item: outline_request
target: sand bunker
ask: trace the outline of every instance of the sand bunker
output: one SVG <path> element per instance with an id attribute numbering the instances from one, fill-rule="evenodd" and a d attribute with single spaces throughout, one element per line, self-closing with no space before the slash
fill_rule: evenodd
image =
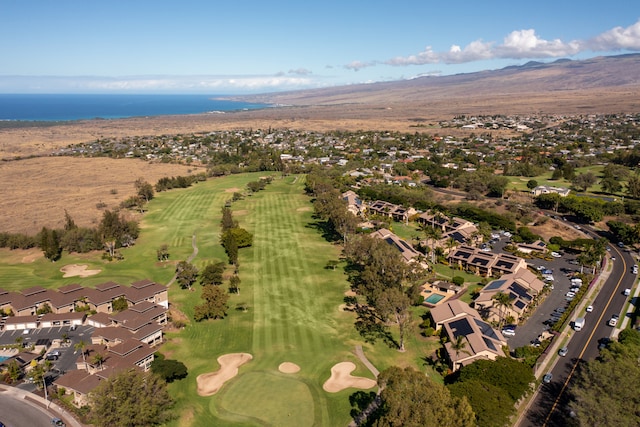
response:
<path id="1" fill-rule="evenodd" d="M 297 365 L 293 363 L 289 362 L 284 362 L 280 364 L 278 368 L 280 372 L 289 374 L 296 373 L 300 371 L 300 367 Z"/>
<path id="2" fill-rule="evenodd" d="M 377 382 L 374 380 L 362 377 L 351 376 L 350 373 L 356 369 L 356 365 L 351 362 L 342 362 L 335 365 L 331 368 L 331 377 L 324 383 L 323 388 L 326 392 L 335 393 L 351 387 L 353 388 L 368 389 L 376 386 Z"/>
<path id="3" fill-rule="evenodd" d="M 252 355 L 247 353 L 234 353 L 220 356 L 217 360 L 221 367 L 218 371 L 215 372 L 202 374 L 197 377 L 197 391 L 200 396 L 209 396 L 217 393 L 224 384 L 226 382 L 234 377 L 238 374 L 238 368 L 242 365 L 252 360 Z"/>
<path id="4" fill-rule="evenodd" d="M 86 265 L 71 264 L 61 267 L 60 271 L 64 273 L 63 278 L 74 277 L 88 277 L 100 273 L 101 271 L 100 269 L 94 270 L 87 270 L 88 266 Z"/>

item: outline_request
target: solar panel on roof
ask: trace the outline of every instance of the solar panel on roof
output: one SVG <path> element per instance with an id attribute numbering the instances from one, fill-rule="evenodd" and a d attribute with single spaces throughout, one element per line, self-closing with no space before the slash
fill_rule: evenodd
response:
<path id="1" fill-rule="evenodd" d="M 449 326 L 454 334 L 454 338 L 456 338 L 460 335 L 466 336 L 472 334 L 473 330 L 467 319 L 463 318 L 449 323 Z"/>
<path id="2" fill-rule="evenodd" d="M 523 301 L 519 300 L 514 303 L 514 304 L 517 308 L 521 309 L 521 310 L 525 308 L 526 304 Z"/>
<path id="3" fill-rule="evenodd" d="M 492 341 L 484 337 L 483 336 L 483 340 L 487 347 L 492 350 L 495 351 L 497 351 L 497 349 Z"/>
<path id="4" fill-rule="evenodd" d="M 516 283 L 512 283 L 509 288 L 509 290 L 521 297 L 521 298 L 525 300 L 530 301 L 532 298 L 528 293 L 526 289 L 520 285 Z"/>
<path id="5" fill-rule="evenodd" d="M 485 290 L 492 290 L 500 288 L 506 281 L 507 280 L 497 280 L 488 284 L 484 289 Z"/>

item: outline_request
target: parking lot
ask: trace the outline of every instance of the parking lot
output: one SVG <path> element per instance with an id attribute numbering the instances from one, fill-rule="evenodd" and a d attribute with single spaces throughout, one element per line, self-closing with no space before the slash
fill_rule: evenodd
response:
<path id="1" fill-rule="evenodd" d="M 518 325 L 513 336 L 505 336 L 511 349 L 531 344 L 542 332 L 549 329 L 549 325 L 545 325 L 544 322 L 550 319 L 556 309 L 562 309 L 567 306 L 566 294 L 570 291 L 571 283 L 569 275 L 580 271 L 580 265 L 574 265 L 576 256 L 566 253 L 562 253 L 560 257 L 555 257 L 549 261 L 536 258 L 526 259 L 527 263 L 532 266 L 537 270 L 543 267 L 550 272 L 554 280 L 549 282 L 553 287 L 542 302 L 524 324 Z M 503 237 L 498 241 L 493 243 L 493 252 L 499 253 L 503 251 L 507 239 Z"/>
<path id="2" fill-rule="evenodd" d="M 78 326 L 74 331 L 68 326 L 55 327 L 36 329 L 31 329 L 28 333 L 24 333 L 24 330 L 10 330 L 0 331 L 0 345 L 6 345 L 15 344 L 21 339 L 25 348 L 35 345 L 45 345 L 48 353 L 55 351 L 59 352 L 58 358 L 50 361 L 53 363 L 52 370 L 47 376 L 47 382 L 53 381 L 58 376 L 63 373 L 76 368 L 76 361 L 80 355 L 80 351 L 75 349 L 75 345 L 82 340 L 87 344 L 91 344 L 91 334 L 94 329 L 92 326 Z M 26 382 L 19 385 L 18 387 L 28 391 L 34 391 L 35 385 Z M 63 336 L 67 338 L 67 342 L 62 344 Z"/>

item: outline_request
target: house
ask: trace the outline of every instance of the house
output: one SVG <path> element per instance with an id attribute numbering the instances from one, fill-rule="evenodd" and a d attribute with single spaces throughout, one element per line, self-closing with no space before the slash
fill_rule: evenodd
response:
<path id="1" fill-rule="evenodd" d="M 532 189 L 531 193 L 534 198 L 542 194 L 547 194 L 554 193 L 558 194 L 562 197 L 568 196 L 570 192 L 570 188 L 558 187 L 540 185 Z"/>
<path id="2" fill-rule="evenodd" d="M 34 315 L 25 315 L 21 316 L 12 316 L 8 317 L 5 321 L 4 330 L 16 330 L 33 329 L 37 328 L 38 324 L 38 316 Z"/>
<path id="3" fill-rule="evenodd" d="M 518 322 L 535 298 L 544 288 L 544 284 L 534 273 L 527 269 L 519 269 L 516 273 L 501 276 L 500 278 L 489 283 L 479 291 L 479 295 L 474 302 L 474 307 L 489 321 L 499 321 L 503 320 L 507 317 L 513 317 L 515 322 Z M 508 307 L 501 306 L 494 298 L 497 293 L 503 293 L 509 295 L 510 303 Z"/>
<path id="4" fill-rule="evenodd" d="M 377 200 L 369 205 L 368 209 L 371 213 L 391 218 L 395 221 L 402 222 L 407 222 L 411 216 L 415 215 L 417 212 L 413 207 L 407 208 L 400 205 L 396 205 L 385 201 Z"/>
<path id="5" fill-rule="evenodd" d="M 546 243 L 540 240 L 538 240 L 532 243 L 520 243 L 516 245 L 519 251 L 523 253 L 529 254 L 533 252 L 538 252 L 543 254 L 547 252 L 547 247 Z"/>
<path id="6" fill-rule="evenodd" d="M 98 312 L 111 313 L 113 310 L 112 304 L 114 300 L 125 296 L 125 288 L 122 286 L 114 282 L 107 282 L 96 285 L 94 289 L 86 289 L 84 300 L 91 310 Z"/>
<path id="7" fill-rule="evenodd" d="M 361 216 L 365 210 L 365 206 L 362 201 L 357 194 L 353 190 L 349 190 L 341 194 L 342 199 L 347 202 L 347 210 L 356 216 Z"/>
<path id="8" fill-rule="evenodd" d="M 372 233 L 371 237 L 377 238 L 383 240 L 398 250 L 401 254 L 405 262 L 409 263 L 413 261 L 418 259 L 421 254 L 417 251 L 408 243 L 404 240 L 400 238 L 389 230 L 382 228 Z"/>
<path id="9" fill-rule="evenodd" d="M 433 214 L 425 212 L 420 215 L 417 219 L 418 223 L 424 226 L 429 226 L 440 229 L 441 233 L 440 237 L 434 246 L 448 250 L 449 241 L 453 240 L 458 244 L 466 244 L 479 238 L 478 229 L 475 224 L 467 220 L 456 217 L 449 218 L 443 215 L 437 213 Z"/>
<path id="10" fill-rule="evenodd" d="M 473 247 L 466 245 L 461 245 L 450 252 L 448 259 L 451 265 L 458 265 L 458 267 L 482 276 L 488 277 L 514 273 L 520 269 L 527 268 L 525 260 L 521 258 L 509 254 L 485 252 Z"/>
<path id="11" fill-rule="evenodd" d="M 437 331 L 441 329 L 448 339 L 444 346 L 450 368 L 454 371 L 477 360 L 485 359 L 494 360 L 498 357 L 505 357 L 502 347 L 506 345 L 506 341 L 500 332 L 496 330 L 488 323 L 482 320 L 478 312 L 465 303 L 458 300 L 451 300 L 431 309 L 430 313 Z"/>
<path id="12" fill-rule="evenodd" d="M 73 325 L 78 326 L 84 324 L 86 317 L 86 313 L 82 312 L 68 312 L 64 313 L 49 313 L 45 314 L 40 318 L 40 322 L 39 326 L 43 328 L 57 327 L 62 326 L 71 326 Z"/>

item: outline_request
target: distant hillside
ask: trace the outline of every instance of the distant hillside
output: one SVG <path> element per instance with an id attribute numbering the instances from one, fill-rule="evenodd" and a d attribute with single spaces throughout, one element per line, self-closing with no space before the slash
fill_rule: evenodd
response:
<path id="1" fill-rule="evenodd" d="M 578 112 L 601 112 L 640 111 L 640 53 L 578 60 L 561 59 L 551 63 L 529 62 L 521 66 L 511 66 L 502 69 L 446 76 L 432 76 L 400 81 L 355 85 L 254 96 L 249 98 L 256 101 L 303 106 L 358 105 L 371 107 L 375 105 L 391 108 L 427 108 L 435 114 L 434 108 L 444 108 L 440 113 L 455 114 L 457 110 L 484 108 L 486 113 L 507 113 L 514 108 L 514 112 L 533 111 L 573 113 Z"/>

